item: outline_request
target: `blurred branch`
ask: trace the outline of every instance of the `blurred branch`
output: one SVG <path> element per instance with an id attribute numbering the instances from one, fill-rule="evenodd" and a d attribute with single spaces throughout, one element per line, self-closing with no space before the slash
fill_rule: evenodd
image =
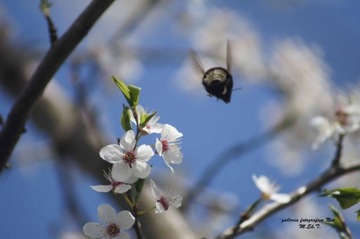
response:
<path id="1" fill-rule="evenodd" d="M 58 182 L 63 199 L 64 209 L 68 211 L 72 218 L 81 226 L 81 222 L 84 222 L 88 218 L 85 211 L 83 210 L 82 205 L 77 195 L 75 186 L 74 182 L 75 180 L 73 172 L 76 170 L 70 170 L 72 162 L 66 157 L 56 158 L 56 165 L 54 168 L 56 172 L 58 178 Z"/>
<path id="2" fill-rule="evenodd" d="M 22 90 L 11 110 L 6 120 L 0 135 L 0 172 L 4 169 L 5 165 L 21 135 L 24 129 L 30 111 L 34 104 L 42 94 L 46 86 L 55 73 L 74 49 L 82 40 L 87 34 L 91 28 L 108 7 L 112 4 L 114 0 L 93 0 L 90 4 L 71 26 L 68 30 L 50 49 L 45 56 L 25 87 Z"/>
<path id="3" fill-rule="evenodd" d="M 280 203 L 274 202 L 265 206 L 259 211 L 252 215 L 249 219 L 244 221 L 239 225 L 235 227 L 229 228 L 221 234 L 216 237 L 216 239 L 230 239 L 245 233 L 245 232 L 252 231 L 255 227 L 257 225 L 267 218 L 271 216 L 277 212 L 294 204 L 304 197 L 312 192 L 317 191 L 325 185 L 330 182 L 342 176 L 350 173 L 356 171 L 360 171 L 360 163 L 344 166 L 340 164 L 333 164 L 318 177 L 309 183 L 297 189 L 297 190 L 290 194 L 291 198 L 288 203 Z M 335 159 L 338 163 L 340 161 L 342 145 L 342 139 L 339 139 L 339 143 L 337 145 L 337 149 L 335 155 Z"/>
<path id="4" fill-rule="evenodd" d="M 140 3 L 136 8 L 134 12 L 132 12 L 131 16 L 122 23 L 115 33 L 113 37 L 109 40 L 108 45 L 112 46 L 119 43 L 119 39 L 121 39 L 123 35 L 130 31 L 136 27 L 143 21 L 144 21 L 151 11 L 152 9 L 156 8 L 157 5 L 161 3 L 167 2 L 168 1 L 160 0 L 148 0 L 146 1 L 140 1 Z M 160 6 L 163 7 L 165 6 Z"/>
<path id="5" fill-rule="evenodd" d="M 216 176 L 229 162 L 235 159 L 240 159 L 240 155 L 241 156 L 257 149 L 282 132 L 286 129 L 290 127 L 295 121 L 295 117 L 289 114 L 277 125 L 271 129 L 251 139 L 246 142 L 234 145 L 227 149 L 211 162 L 204 171 L 200 177 L 200 179 L 195 183 L 193 187 L 189 192 L 183 203 L 187 208 L 190 204 L 202 191 Z"/>

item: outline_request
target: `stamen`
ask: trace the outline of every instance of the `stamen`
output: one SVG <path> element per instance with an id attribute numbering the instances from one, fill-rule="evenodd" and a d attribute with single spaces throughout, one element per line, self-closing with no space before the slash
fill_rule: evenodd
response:
<path id="1" fill-rule="evenodd" d="M 156 201 L 160 203 L 161 203 L 164 208 L 165 211 L 168 210 L 169 206 L 169 202 L 168 201 L 165 197 L 161 196 L 162 197 L 158 200 Z"/>
<path id="2" fill-rule="evenodd" d="M 119 227 L 114 223 L 110 224 L 107 228 L 107 230 L 106 230 L 108 235 L 111 237 L 117 237 L 119 235 L 120 231 Z"/>
<path id="3" fill-rule="evenodd" d="M 129 165 L 131 168 L 136 160 L 136 156 L 134 152 L 132 151 L 128 151 L 124 154 L 123 159 L 123 161 Z"/>

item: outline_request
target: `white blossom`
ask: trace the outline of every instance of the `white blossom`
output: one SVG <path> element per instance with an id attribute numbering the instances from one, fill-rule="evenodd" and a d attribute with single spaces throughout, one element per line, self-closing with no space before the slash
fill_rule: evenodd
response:
<path id="1" fill-rule="evenodd" d="M 125 210 L 120 212 L 116 214 L 116 210 L 109 205 L 103 204 L 98 207 L 98 215 L 100 223 L 93 222 L 89 222 L 84 225 L 83 230 L 85 234 L 91 238 L 96 239 L 110 239 L 114 238 L 119 239 L 130 239 L 130 235 L 122 230 L 126 230 L 132 227 L 135 221 L 135 219 L 130 212 Z"/>
<path id="2" fill-rule="evenodd" d="M 358 101 L 351 101 L 337 107 L 337 109 L 335 110 L 333 119 L 331 120 L 322 116 L 317 116 L 312 119 L 310 123 L 314 130 L 316 131 L 317 135 L 314 142 L 312 146 L 313 149 L 316 149 L 329 138 L 339 135 L 343 135 L 355 132 L 360 128 L 360 105 Z"/>
<path id="3" fill-rule="evenodd" d="M 168 189 L 164 192 L 156 186 L 155 182 L 152 180 L 150 180 L 150 184 L 152 192 L 153 195 L 156 200 L 156 206 L 155 213 L 162 213 L 168 210 L 170 208 L 168 207 L 173 207 L 177 208 L 181 206 L 182 200 L 182 196 L 178 194 L 175 190 Z"/>
<path id="4" fill-rule="evenodd" d="M 141 128 L 142 133 L 144 134 L 161 133 L 163 126 L 163 124 L 158 123 L 160 116 L 154 115 L 146 124 L 145 126 Z M 137 125 L 141 123 L 141 120 L 144 116 L 149 115 L 152 113 L 147 113 L 145 109 L 140 105 L 137 105 L 135 109 L 136 115 L 137 116 L 135 120 L 134 113 L 132 110 L 129 110 L 130 114 L 130 117 L 131 121 Z"/>
<path id="5" fill-rule="evenodd" d="M 181 151 L 180 150 L 179 142 L 183 134 L 179 132 L 176 128 L 170 125 L 166 124 L 165 124 L 162 131 L 161 132 L 161 137 L 160 139 L 156 139 L 155 147 L 158 154 L 164 158 L 165 162 L 169 168 L 173 171 L 172 166 L 171 168 L 170 164 L 179 164 L 181 163 L 183 159 L 183 155 Z"/>
<path id="6" fill-rule="evenodd" d="M 279 191 L 280 187 L 274 183 L 270 181 L 267 177 L 262 175 L 258 177 L 255 175 L 253 175 L 252 178 L 257 188 L 261 191 L 263 200 L 271 200 L 275 201 L 279 203 L 286 203 L 290 201 L 290 196 L 287 194 L 276 193 Z"/>
<path id="7" fill-rule="evenodd" d="M 103 185 L 91 186 L 92 189 L 98 192 L 108 192 L 113 191 L 120 194 L 124 193 L 131 189 L 131 184 L 136 182 L 137 178 L 132 175 L 131 176 L 127 178 L 123 178 L 123 175 L 116 175 L 117 171 L 113 173 L 111 170 L 109 173 L 104 172 L 104 174 L 105 178 L 111 183 L 108 185 Z"/>
<path id="8" fill-rule="evenodd" d="M 154 154 L 154 153 L 151 147 L 147 145 L 143 145 L 136 147 L 136 143 L 135 134 L 132 130 L 128 130 L 125 134 L 120 141 L 120 145 L 114 144 L 108 145 L 104 147 L 100 151 L 100 156 L 105 160 L 113 164 L 113 174 L 120 175 L 126 178 L 132 175 L 136 177 L 144 179 L 150 174 L 151 168 L 147 163 Z"/>

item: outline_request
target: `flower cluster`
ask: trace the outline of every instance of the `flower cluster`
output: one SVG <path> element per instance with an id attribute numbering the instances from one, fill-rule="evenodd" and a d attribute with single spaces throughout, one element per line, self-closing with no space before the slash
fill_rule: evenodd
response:
<path id="1" fill-rule="evenodd" d="M 104 147 L 100 150 L 100 157 L 104 160 L 112 164 L 112 174 L 115 180 L 127 180 L 127 178 L 132 177 L 143 179 L 147 178 L 150 175 L 151 167 L 148 162 L 155 154 L 151 146 L 147 145 L 137 145 L 139 136 L 155 133 L 160 133 L 160 139 L 156 138 L 155 148 L 156 152 L 159 156 L 162 156 L 166 164 L 171 170 L 173 173 L 173 169 L 169 164 L 180 164 L 183 159 L 183 155 L 180 149 L 180 140 L 183 135 L 174 127 L 168 124 L 163 124 L 157 123 L 159 117 L 154 115 L 142 126 L 141 120 L 144 116 L 153 115 L 147 113 L 139 104 L 134 111 L 129 111 L 131 115 L 131 121 L 135 123 L 139 128 L 137 136 L 133 130 L 128 130 L 120 140 L 119 144 L 111 144 Z"/>
<path id="2" fill-rule="evenodd" d="M 105 178 L 109 181 L 109 185 L 103 185 L 91 186 L 91 188 L 98 192 L 110 192 L 123 195 L 131 210 L 134 214 L 132 215 L 130 211 L 122 211 L 116 214 L 115 209 L 108 205 L 103 205 L 99 206 L 98 211 L 100 223 L 90 222 L 84 225 L 83 230 L 86 235 L 92 238 L 109 238 L 128 239 L 129 235 L 122 231 L 131 227 L 136 222 L 135 218 L 147 211 L 139 211 L 138 206 L 140 195 L 145 184 L 145 180 L 149 177 L 152 167 L 149 162 L 155 154 L 163 158 L 165 163 L 170 169 L 173 174 L 174 170 L 171 165 L 182 163 L 183 157 L 180 146 L 180 141 L 183 134 L 171 125 L 158 123 L 160 117 L 154 112 L 148 113 L 142 106 L 138 104 L 140 89 L 139 87 L 128 85 L 114 78 L 113 79 L 127 100 L 130 106 L 124 106 L 121 120 L 121 124 L 125 132 L 123 136 L 118 140 L 117 144 L 109 144 L 100 149 L 99 155 L 104 160 L 112 164 L 111 170 L 104 173 Z M 163 191 L 157 187 L 154 181 L 150 179 L 150 185 L 154 199 L 154 205 L 151 209 L 158 213 L 162 213 L 166 211 L 171 207 L 179 208 L 182 202 L 182 197 L 173 190 L 169 190 Z M 161 134 L 154 141 L 154 145 L 139 144 L 141 138 L 152 134 Z"/>
<path id="3" fill-rule="evenodd" d="M 100 192 L 111 192 L 122 194 L 130 190 L 134 184 L 140 179 L 145 179 L 150 175 L 151 167 L 148 162 L 155 154 L 153 147 L 158 155 L 163 157 L 166 165 L 174 172 L 170 164 L 180 164 L 183 159 L 183 155 L 180 149 L 180 140 L 183 135 L 174 127 L 168 124 L 162 124 L 158 123 L 159 117 L 154 114 L 149 114 L 139 105 L 133 110 L 129 110 L 130 120 L 137 126 L 138 134 L 131 130 L 126 131 L 117 144 L 111 144 L 104 147 L 100 150 L 100 157 L 104 160 L 112 164 L 111 170 L 104 173 L 105 178 L 111 183 L 107 185 L 90 186 L 93 190 Z M 101 224 L 91 222 L 86 224 L 83 229 L 85 234 L 92 238 L 128 238 L 127 234 L 121 231 L 130 227 L 134 224 L 133 217 L 129 211 L 122 211 L 116 217 L 115 210 L 108 205 L 101 205 L 98 209 L 99 217 Z M 183 198 L 174 191 L 168 191 L 163 192 L 158 188 L 152 179 L 150 182 L 152 192 L 155 199 L 155 213 L 163 213 L 171 207 L 179 207 Z M 138 145 L 138 139 L 142 136 L 154 133 L 159 133 L 160 137 L 156 139 L 154 146 L 146 145 Z M 150 115 L 154 116 L 142 126 L 141 124 L 143 117 Z"/>
<path id="4" fill-rule="evenodd" d="M 360 102 L 357 100 L 353 100 L 337 107 L 334 113 L 334 119 L 330 120 L 322 116 L 318 116 L 314 117 L 311 121 L 311 125 L 315 130 L 317 132 L 317 136 L 312 146 L 314 150 L 316 149 L 329 138 L 335 137 L 338 135 L 343 135 L 357 131 L 360 127 Z"/>
<path id="5" fill-rule="evenodd" d="M 100 157 L 113 165 L 111 170 L 109 173 L 105 173 L 105 177 L 110 181 L 110 185 L 104 185 L 92 186 L 93 189 L 99 192 L 108 192 L 113 191 L 116 193 L 123 193 L 131 189 L 131 184 L 135 183 L 138 179 L 144 179 L 148 177 L 151 171 L 151 167 L 148 163 L 149 161 L 155 154 L 152 147 L 144 144 L 138 146 L 138 139 L 142 136 L 156 133 L 160 133 L 160 138 L 156 138 L 154 146 L 156 153 L 164 159 L 166 165 L 174 172 L 174 171 L 170 164 L 180 164 L 183 159 L 183 155 L 180 149 L 180 141 L 183 134 L 179 132 L 176 128 L 168 124 L 161 124 L 157 121 L 161 118 L 153 113 L 147 113 L 142 106 L 138 105 L 132 110 L 129 109 L 130 120 L 137 126 L 138 130 L 137 135 L 133 130 L 129 130 L 123 135 L 118 144 L 111 144 L 104 147 L 100 150 Z M 144 124 L 141 122 L 150 115 L 153 116 Z"/>

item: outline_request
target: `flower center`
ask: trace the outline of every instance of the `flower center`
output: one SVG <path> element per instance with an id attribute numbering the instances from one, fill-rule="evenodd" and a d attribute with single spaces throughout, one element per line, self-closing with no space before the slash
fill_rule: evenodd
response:
<path id="1" fill-rule="evenodd" d="M 113 190 L 115 190 L 115 188 L 123 184 L 122 182 L 112 181 L 111 184 Z"/>
<path id="2" fill-rule="evenodd" d="M 119 235 L 120 231 L 119 227 L 114 223 L 113 223 L 109 225 L 108 226 L 106 230 L 107 234 L 111 237 L 117 237 Z"/>
<path id="3" fill-rule="evenodd" d="M 165 197 L 161 196 L 162 197 L 158 200 L 156 201 L 160 203 L 161 203 L 164 208 L 165 211 L 168 210 L 169 206 L 169 202 L 168 201 Z"/>
<path id="4" fill-rule="evenodd" d="M 123 159 L 123 160 L 126 164 L 127 163 L 131 168 L 133 164 L 136 160 L 136 156 L 134 152 L 132 151 L 128 151 L 124 154 Z"/>
<path id="5" fill-rule="evenodd" d="M 165 152 L 169 150 L 169 142 L 167 140 L 163 140 L 161 141 L 162 145 L 162 151 Z"/>
<path id="6" fill-rule="evenodd" d="M 336 111 L 335 114 L 337 121 L 343 126 L 347 125 L 348 123 L 348 113 L 345 112 L 341 109 L 340 109 Z"/>
<path id="7" fill-rule="evenodd" d="M 263 199 L 267 201 L 270 200 L 271 196 L 270 194 L 262 192 L 261 196 L 262 198 Z"/>

